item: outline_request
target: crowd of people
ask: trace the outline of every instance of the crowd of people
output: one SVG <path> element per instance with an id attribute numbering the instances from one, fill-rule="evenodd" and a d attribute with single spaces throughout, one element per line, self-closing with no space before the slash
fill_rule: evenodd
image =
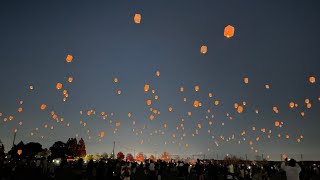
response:
<path id="1" fill-rule="evenodd" d="M 114 180 L 141 180 L 145 179 L 152 180 L 159 180 L 163 179 L 168 180 L 173 179 L 196 180 L 226 180 L 230 179 L 247 180 L 268 180 L 275 176 L 281 177 L 281 179 L 296 180 L 310 180 L 319 174 L 319 166 L 311 165 L 297 164 L 294 160 L 286 161 L 281 164 L 278 162 L 246 162 L 219 161 L 211 160 L 183 161 L 177 161 L 171 160 L 167 162 L 160 160 L 147 160 L 144 162 L 131 162 L 123 160 L 107 159 L 93 160 L 85 161 L 81 158 L 73 161 L 67 161 L 67 159 L 48 159 L 43 157 L 40 159 L 17 159 L 13 160 L 0 158 L 0 180 L 25 179 L 59 179 L 64 176 L 69 176 L 74 179 L 83 180 L 103 180 L 107 179 Z"/>

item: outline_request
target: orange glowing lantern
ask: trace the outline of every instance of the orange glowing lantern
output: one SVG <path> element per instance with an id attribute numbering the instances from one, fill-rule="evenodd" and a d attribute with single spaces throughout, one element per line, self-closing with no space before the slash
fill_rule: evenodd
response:
<path id="1" fill-rule="evenodd" d="M 134 21 L 136 24 L 140 24 L 141 20 L 141 14 L 135 14 L 134 19 Z"/>
<path id="2" fill-rule="evenodd" d="M 17 154 L 20 155 L 22 154 L 22 150 L 20 148 L 18 151 L 17 149 Z"/>
<path id="3" fill-rule="evenodd" d="M 146 92 L 149 90 L 150 86 L 147 84 L 145 84 L 144 89 L 145 93 Z"/>
<path id="4" fill-rule="evenodd" d="M 295 106 L 294 102 L 290 102 L 289 105 L 290 108 L 293 108 Z"/>
<path id="5" fill-rule="evenodd" d="M 237 111 L 238 113 L 242 113 L 243 111 L 243 107 L 242 106 L 238 106 Z"/>
<path id="6" fill-rule="evenodd" d="M 156 71 L 156 76 L 160 77 L 158 76 L 160 76 L 160 71 Z"/>
<path id="7" fill-rule="evenodd" d="M 309 82 L 311 83 L 315 83 L 316 80 L 315 77 L 311 76 L 310 78 L 309 76 Z"/>
<path id="8" fill-rule="evenodd" d="M 195 91 L 199 91 L 199 86 L 197 85 L 194 87 Z"/>
<path id="9" fill-rule="evenodd" d="M 286 159 L 287 157 L 286 153 L 285 155 L 284 153 L 282 156 L 282 159 Z"/>
<path id="10" fill-rule="evenodd" d="M 56 85 L 56 89 L 60 90 L 61 88 L 62 90 L 62 84 L 61 83 L 57 83 Z"/>
<path id="11" fill-rule="evenodd" d="M 224 35 L 226 38 L 230 38 L 234 36 L 234 27 L 230 25 L 229 25 L 225 27 L 224 31 Z"/>
<path id="12" fill-rule="evenodd" d="M 248 77 L 244 77 L 244 83 L 247 84 L 248 84 L 249 80 Z"/>
<path id="13" fill-rule="evenodd" d="M 41 110 L 45 110 L 46 108 L 46 104 L 42 104 L 40 107 Z"/>
<path id="14" fill-rule="evenodd" d="M 71 55 L 67 55 L 66 59 L 66 63 L 67 61 L 68 63 L 72 62 L 73 58 L 73 56 Z"/>
<path id="15" fill-rule="evenodd" d="M 275 124 L 276 127 L 280 126 L 280 122 L 278 121 L 276 121 Z"/>
<path id="16" fill-rule="evenodd" d="M 193 104 L 193 106 L 197 108 L 198 106 L 199 108 L 199 101 L 195 100 Z"/>
<path id="17" fill-rule="evenodd" d="M 151 105 L 152 101 L 151 100 L 147 100 L 147 105 Z"/>
<path id="18" fill-rule="evenodd" d="M 207 52 L 207 46 L 203 45 L 202 45 L 200 49 L 200 51 L 202 54 L 206 54 Z"/>
<path id="19" fill-rule="evenodd" d="M 69 77 L 68 80 L 69 83 L 72 83 L 73 81 L 73 77 Z"/>

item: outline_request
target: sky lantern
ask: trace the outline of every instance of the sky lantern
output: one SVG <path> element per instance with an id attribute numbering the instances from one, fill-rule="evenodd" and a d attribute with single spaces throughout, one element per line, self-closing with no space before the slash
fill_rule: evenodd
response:
<path id="1" fill-rule="evenodd" d="M 171 112 L 173 109 L 174 108 L 170 107 L 167 109 Z"/>
<path id="2" fill-rule="evenodd" d="M 158 95 L 155 95 L 154 99 L 155 98 L 156 101 L 159 97 L 158 96 Z"/>
<path id="3" fill-rule="evenodd" d="M 197 85 L 194 87 L 195 91 L 199 91 L 199 86 Z"/>
<path id="4" fill-rule="evenodd" d="M 202 45 L 200 49 L 201 54 L 206 54 L 207 52 L 207 46 L 203 45 Z"/>
<path id="5" fill-rule="evenodd" d="M 238 113 L 242 113 L 243 111 L 243 107 L 242 106 L 238 106 L 237 111 Z"/>
<path id="6" fill-rule="evenodd" d="M 132 115 L 131 113 L 128 113 L 128 114 L 129 119 Z"/>
<path id="7" fill-rule="evenodd" d="M 234 27 L 230 25 L 229 25 L 225 27 L 224 30 L 224 35 L 226 38 L 230 38 L 234 36 Z"/>
<path id="8" fill-rule="evenodd" d="M 153 102 L 149 99 L 150 100 L 147 100 L 146 104 L 149 105 L 153 104 L 151 103 Z"/>
<path id="9" fill-rule="evenodd" d="M 46 104 L 42 104 L 40 107 L 41 110 L 45 110 L 46 108 Z"/>
<path id="10" fill-rule="evenodd" d="M 315 83 L 316 80 L 315 77 L 311 76 L 310 78 L 309 76 L 309 82 L 311 83 Z"/>
<path id="11" fill-rule="evenodd" d="M 118 90 L 117 93 L 119 96 L 121 94 L 121 90 Z"/>
<path id="12" fill-rule="evenodd" d="M 149 118 L 151 120 L 153 120 L 155 116 L 152 114 L 151 114 Z"/>
<path id="13" fill-rule="evenodd" d="M 185 146 L 186 146 L 187 149 L 189 146 L 188 142 Z"/>
<path id="14" fill-rule="evenodd" d="M 202 127 L 200 123 L 198 125 L 199 130 L 200 129 L 202 128 Z"/>
<path id="15" fill-rule="evenodd" d="M 217 99 L 214 103 L 216 106 L 219 105 L 219 101 Z"/>
<path id="16" fill-rule="evenodd" d="M 134 17 L 134 21 L 136 24 L 140 24 L 141 20 L 141 14 L 135 14 Z"/>
<path id="17" fill-rule="evenodd" d="M 116 121 L 116 127 L 119 127 L 121 124 L 122 123 L 118 121 L 117 123 Z"/>
<path id="18" fill-rule="evenodd" d="M 71 55 L 67 55 L 66 59 L 66 63 L 67 61 L 68 63 L 72 62 L 73 58 L 73 56 Z"/>
<path id="19" fill-rule="evenodd" d="M 199 107 L 199 101 L 195 100 L 193 104 L 193 105 L 195 108 Z"/>
<path id="20" fill-rule="evenodd" d="M 210 91 L 208 95 L 211 99 L 213 96 L 213 95 Z"/>
<path id="21" fill-rule="evenodd" d="M 67 90 L 63 90 L 63 94 L 66 95 L 67 94 Z"/>
<path id="22" fill-rule="evenodd" d="M 23 110 L 23 108 L 21 107 L 20 108 L 19 106 L 18 111 L 20 114 Z"/>
<path id="23" fill-rule="evenodd" d="M 56 85 L 56 89 L 60 90 L 61 88 L 62 90 L 62 84 L 61 83 L 57 83 Z"/>
<path id="24" fill-rule="evenodd" d="M 248 84 L 249 80 L 248 77 L 244 77 L 243 79 L 245 84 Z"/>
<path id="25" fill-rule="evenodd" d="M 117 83 L 118 82 L 118 78 L 116 76 L 114 79 L 114 83 Z"/>
<path id="26" fill-rule="evenodd" d="M 312 104 L 311 103 L 307 103 L 307 107 L 309 110 L 312 106 Z"/>
<path id="27" fill-rule="evenodd" d="M 101 133 L 100 131 L 100 137 L 104 137 L 105 134 L 103 130 Z"/>
<path id="28" fill-rule="evenodd" d="M 276 127 L 280 126 L 280 122 L 278 121 L 276 121 L 275 124 Z"/>
<path id="29" fill-rule="evenodd" d="M 273 109 L 274 112 L 277 113 L 279 112 L 276 106 L 274 106 Z"/>
<path id="30" fill-rule="evenodd" d="M 160 71 L 156 71 L 156 76 L 160 77 L 158 76 L 160 76 Z"/>
<path id="31" fill-rule="evenodd" d="M 282 156 L 282 159 L 286 159 L 287 157 L 286 153 L 285 155 L 284 153 Z"/>
<path id="32" fill-rule="evenodd" d="M 18 151 L 17 149 L 17 154 L 20 155 L 22 154 L 22 150 L 20 148 Z"/>
<path id="33" fill-rule="evenodd" d="M 69 83 L 72 83 L 73 81 L 73 77 L 69 77 L 68 80 Z"/>
<path id="34" fill-rule="evenodd" d="M 166 122 L 165 124 L 164 122 L 164 128 L 168 127 L 167 126 Z"/>
<path id="35" fill-rule="evenodd" d="M 146 92 L 149 90 L 150 86 L 147 84 L 145 84 L 144 89 L 145 93 Z"/>
<path id="36" fill-rule="evenodd" d="M 184 92 L 184 87 L 181 86 L 180 88 L 180 92 Z"/>
<path id="37" fill-rule="evenodd" d="M 265 86 L 266 89 L 270 89 L 270 87 L 267 83 Z"/>
<path id="38" fill-rule="evenodd" d="M 34 88 L 31 84 L 29 87 L 30 90 L 33 90 Z"/>
<path id="39" fill-rule="evenodd" d="M 290 102 L 289 105 L 290 108 L 293 108 L 295 106 L 294 102 Z"/>
<path id="40" fill-rule="evenodd" d="M 19 103 L 21 106 L 23 104 L 23 100 L 20 100 Z"/>
<path id="41" fill-rule="evenodd" d="M 305 113 L 303 112 L 299 113 L 302 115 L 300 116 L 305 116 Z"/>
<path id="42" fill-rule="evenodd" d="M 307 104 L 311 101 L 307 98 L 305 100 L 306 105 Z"/>

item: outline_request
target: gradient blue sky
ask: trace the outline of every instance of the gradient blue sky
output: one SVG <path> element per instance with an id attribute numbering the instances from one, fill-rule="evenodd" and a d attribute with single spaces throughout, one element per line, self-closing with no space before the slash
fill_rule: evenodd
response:
<path id="1" fill-rule="evenodd" d="M 0 5 L 0 112 L 4 114 L 0 118 L 0 138 L 4 143 L 7 150 L 11 147 L 14 129 L 18 129 L 16 141 L 38 141 L 48 148 L 57 140 L 65 141 L 70 137 L 76 136 L 84 138 L 89 153 L 112 152 L 112 141 L 116 141 L 116 151 L 133 152 L 133 149 L 147 153 L 168 151 L 172 154 L 187 155 L 203 153 L 208 157 L 222 156 L 226 153 L 240 155 L 248 154 L 252 156 L 259 154 L 270 155 L 270 159 L 278 159 L 282 152 L 299 159 L 301 152 L 308 159 L 320 159 L 319 126 L 319 96 L 320 14 L 318 1 L 213 1 L 209 0 L 193 1 L 152 1 L 148 0 L 100 1 L 19 1 L 1 0 Z M 223 35 L 224 27 L 229 24 L 235 27 L 235 36 L 227 40 Z M 56 82 L 62 82 L 70 97 L 63 103 L 62 90 L 55 90 Z M 244 101 L 248 102 L 242 114 L 238 114 L 232 105 Z M 49 115 L 52 110 L 66 120 L 58 123 Z M 153 121 L 149 121 L 150 107 L 160 111 Z M 142 13 L 142 24 L 134 24 L 133 17 L 135 13 Z M 260 131 L 261 127 L 272 131 L 270 140 Z M 208 52 L 205 56 L 199 52 L 202 44 L 208 45 Z M 144 84 L 149 84 L 156 94 L 143 91 Z M 69 53 L 75 57 L 72 63 L 66 63 L 65 58 Z M 200 100 L 203 106 L 196 109 L 192 105 L 194 100 Z M 228 142 L 220 140 L 220 135 L 228 139 L 233 133 L 236 138 Z M 298 108 L 289 109 L 289 101 L 299 103 Z M 212 127 L 205 116 L 215 114 Z M 307 109 L 304 101 L 308 97 L 312 105 L 312 109 Z M 284 121 L 282 129 L 274 126 L 274 121 Z M 96 110 L 96 115 L 85 116 L 88 109 Z M 312 84 L 307 81 L 310 75 L 316 77 L 316 83 Z M 198 122 L 202 125 L 198 135 L 190 136 L 196 131 Z M 109 116 L 104 121 L 99 113 L 104 110 Z M 185 130 L 176 130 L 176 126 L 180 126 L 183 117 Z M 42 112 L 39 108 L 42 103 L 47 104 L 47 110 Z M 13 115 L 15 120 L 4 122 L 2 119 Z M 149 108 L 146 104 L 146 99 L 152 99 L 153 103 Z M 273 113 L 272 106 L 278 106 L 279 114 Z M 249 78 L 249 84 L 245 85 L 242 80 L 245 76 Z M 100 131 L 105 131 L 105 138 L 97 137 Z M 73 83 L 66 82 L 69 75 L 75 79 Z M 200 92 L 193 91 L 195 84 L 200 86 Z M 132 133 L 132 129 L 143 133 L 138 136 Z M 45 124 L 54 126 L 53 130 L 44 128 Z M 247 132 L 245 142 L 241 134 L 243 130 Z M 115 127 L 115 121 L 121 122 L 121 127 Z M 300 135 L 304 136 L 300 143 L 296 143 Z M 270 85 L 269 91 L 263 87 L 266 83 Z M 249 144 L 250 140 L 254 140 L 253 150 Z M 180 85 L 184 87 L 185 92 L 179 92 Z M 213 105 L 215 100 L 221 101 L 218 106 Z M 18 107 L 23 107 L 22 114 L 17 111 Z M 234 118 L 230 121 L 227 116 L 227 112 Z M 184 132 L 188 135 L 181 140 L 180 138 Z M 159 78 L 155 74 L 157 69 L 161 74 Z M 209 91 L 214 94 L 213 98 L 208 97 Z M 80 125 L 80 121 L 86 122 L 87 126 Z M 192 111 L 192 117 L 187 116 L 188 111 Z M 118 83 L 113 82 L 114 77 L 119 79 Z M 299 116 L 302 111 L 306 113 L 304 117 Z M 117 90 L 121 90 L 122 94 L 117 96 Z M 158 95 L 159 99 L 154 101 L 154 95 Z M 128 113 L 133 113 L 132 118 L 127 117 Z M 283 138 L 287 134 L 291 135 L 289 139 Z M 251 130 L 252 125 L 256 127 L 256 131 Z M 29 90 L 30 85 L 34 86 L 34 90 Z M 183 97 L 187 97 L 187 102 L 183 102 Z M 23 105 L 18 104 L 20 100 L 24 101 Z M 173 108 L 172 112 L 167 111 L 169 107 Z M 78 114 L 80 110 L 84 111 L 83 115 Z M 219 142 L 219 146 L 215 146 L 215 141 Z M 187 142 L 190 148 L 184 147 Z M 167 128 L 162 127 L 167 122 Z M 277 139 L 279 133 L 283 136 Z M 259 135 L 260 141 L 255 140 Z M 207 109 L 212 111 L 209 115 Z"/>

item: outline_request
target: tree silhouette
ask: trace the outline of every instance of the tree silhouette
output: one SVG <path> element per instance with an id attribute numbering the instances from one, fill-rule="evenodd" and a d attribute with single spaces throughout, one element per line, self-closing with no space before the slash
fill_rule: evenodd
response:
<path id="1" fill-rule="evenodd" d="M 68 153 L 69 150 L 64 142 L 60 141 L 55 142 L 50 148 L 49 148 L 51 152 L 51 156 L 54 158 L 60 157 L 65 158 L 65 157 Z"/>

